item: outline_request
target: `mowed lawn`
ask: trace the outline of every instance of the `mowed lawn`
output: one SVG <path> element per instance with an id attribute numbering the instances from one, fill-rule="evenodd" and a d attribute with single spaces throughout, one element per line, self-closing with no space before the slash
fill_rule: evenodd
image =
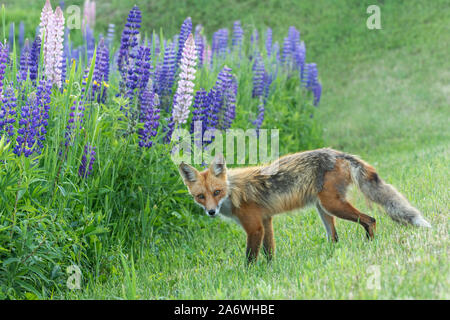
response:
<path id="1" fill-rule="evenodd" d="M 358 191 L 351 190 L 349 197 L 356 207 L 377 219 L 377 231 L 374 241 L 366 241 L 362 226 L 338 219 L 337 228 L 341 240 L 336 244 L 328 243 L 321 220 L 313 208 L 276 217 L 274 225 L 277 248 L 275 259 L 268 265 L 263 257 L 249 269 L 245 267 L 245 233 L 238 225 L 218 219 L 210 219 L 199 211 L 182 215 L 182 219 L 187 219 L 186 232 L 155 236 L 154 244 L 144 250 L 143 255 L 133 266 L 130 259 L 115 269 L 101 283 L 83 282 L 83 290 L 67 293 L 67 298 L 205 299 L 450 299 L 449 246 L 449 174 L 450 69 L 448 12 L 428 12 L 418 5 L 409 17 L 399 8 L 382 16 L 383 30 L 359 31 L 352 41 L 331 43 L 316 57 L 323 86 L 323 97 L 318 114 L 324 129 L 325 145 L 361 156 L 375 167 L 382 178 L 396 187 L 420 210 L 433 227 L 429 230 L 397 225 L 375 204 L 371 208 Z M 415 19 L 416 23 L 403 28 L 402 23 Z M 378 46 L 385 39 L 384 48 Z"/>

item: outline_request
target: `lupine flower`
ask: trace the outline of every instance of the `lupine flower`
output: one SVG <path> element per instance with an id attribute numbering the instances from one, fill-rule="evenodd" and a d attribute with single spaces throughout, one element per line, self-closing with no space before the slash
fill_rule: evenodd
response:
<path id="1" fill-rule="evenodd" d="M 208 66 L 212 65 L 212 50 L 210 45 L 207 45 L 207 47 L 205 51 L 204 60 L 204 65 Z"/>
<path id="2" fill-rule="evenodd" d="M 254 98 L 258 97 L 262 97 L 264 92 L 264 84 L 265 86 L 264 80 L 266 76 L 266 72 L 262 58 L 258 55 L 256 57 L 252 68 L 253 72 L 253 84 L 252 97 Z"/>
<path id="3" fill-rule="evenodd" d="M 95 147 L 92 146 L 88 143 L 89 144 L 85 145 L 84 152 L 82 157 L 80 166 L 78 172 L 79 176 L 83 179 L 92 174 L 93 169 L 93 165 L 96 159 L 95 156 L 96 156 Z"/>
<path id="4" fill-rule="evenodd" d="M 85 109 L 83 97 L 80 99 L 75 99 L 70 109 L 68 124 L 66 127 L 65 138 L 65 145 L 66 147 L 72 144 L 73 140 L 74 140 L 75 134 L 77 127 L 82 130 L 82 125 L 84 121 L 84 113 Z"/>
<path id="5" fill-rule="evenodd" d="M 254 30 L 251 36 L 251 43 L 253 47 L 253 45 L 257 46 L 259 41 L 259 34 L 257 29 L 254 29 Z"/>
<path id="6" fill-rule="evenodd" d="M 51 83 L 41 80 L 37 89 L 35 96 L 31 97 L 21 109 L 21 116 L 19 122 L 19 128 L 17 131 L 18 135 L 16 139 L 16 144 L 13 151 L 17 156 L 24 154 L 27 158 L 34 153 L 40 154 L 43 147 L 44 147 L 43 142 L 45 140 L 46 130 L 48 123 L 48 112 L 50 108 Z"/>
<path id="7" fill-rule="evenodd" d="M 135 84 L 129 86 L 131 90 L 138 89 L 138 97 L 144 91 L 147 86 L 149 80 L 153 70 L 151 63 L 151 49 L 148 47 L 140 46 L 135 61 L 135 65 L 133 70 L 134 74 L 132 77 L 129 73 L 129 77 L 135 80 Z"/>
<path id="8" fill-rule="evenodd" d="M 36 36 L 35 40 L 34 40 L 31 48 L 30 57 L 29 70 L 30 68 L 30 79 L 34 82 L 36 81 L 38 72 L 40 58 L 41 42 L 41 38 L 38 36 Z"/>
<path id="9" fill-rule="evenodd" d="M 14 49 L 13 48 L 13 47 L 15 40 L 15 23 L 13 22 L 11 23 L 10 24 L 9 34 L 9 38 L 10 50 Z"/>
<path id="10" fill-rule="evenodd" d="M 313 93 L 314 97 L 314 105 L 316 106 L 319 104 L 321 95 L 322 87 L 319 81 L 318 80 L 318 76 L 317 65 L 314 63 L 308 63 L 310 64 L 306 64 L 306 78 L 304 81 L 306 89 L 310 90 Z"/>
<path id="11" fill-rule="evenodd" d="M 93 90 L 92 92 L 94 97 L 98 93 L 97 102 L 105 102 L 107 87 L 104 85 L 107 84 L 109 80 L 109 50 L 107 45 L 105 43 L 103 38 L 99 42 L 93 75 Z M 101 92 L 102 86 L 103 90 Z"/>
<path id="12" fill-rule="evenodd" d="M 159 99 L 157 94 L 153 90 L 152 86 L 149 81 L 149 84 L 144 91 L 142 95 L 141 103 L 141 107 L 142 121 L 144 125 L 144 128 L 139 130 L 139 139 L 140 137 L 139 146 L 141 147 L 150 148 L 153 143 L 152 139 L 156 136 L 158 127 L 159 127 L 160 111 L 158 107 L 159 105 Z"/>
<path id="13" fill-rule="evenodd" d="M 192 103 L 192 96 L 194 84 L 193 81 L 195 78 L 196 55 L 195 44 L 192 34 L 190 34 L 184 45 L 180 66 L 181 71 L 176 94 L 176 100 L 172 112 L 172 116 L 175 123 L 177 125 L 186 123 L 189 115 L 189 108 Z"/>
<path id="14" fill-rule="evenodd" d="M 271 28 L 267 28 L 266 35 L 266 48 L 267 56 L 270 57 L 272 53 L 272 30 Z"/>
<path id="15" fill-rule="evenodd" d="M 181 27 L 179 36 L 178 37 L 178 50 L 176 63 L 177 69 L 179 65 L 182 58 L 182 54 L 184 49 L 185 43 L 192 32 L 192 21 L 190 17 L 187 17 L 184 21 Z"/>
<path id="16" fill-rule="evenodd" d="M 40 36 L 41 39 L 44 39 L 44 43 L 45 44 L 47 40 L 48 34 L 48 30 L 47 30 L 50 23 L 53 18 L 53 10 L 51 4 L 49 0 L 46 0 L 46 2 L 41 13 L 40 24 L 39 26 Z M 46 57 L 46 46 L 44 45 L 44 58 Z M 44 32 L 45 34 L 45 39 L 44 36 Z"/>
<path id="17" fill-rule="evenodd" d="M 60 7 L 57 7 L 54 14 L 50 16 L 45 32 L 46 32 L 46 40 L 44 44 L 44 52 L 45 56 L 44 60 L 45 64 L 44 65 L 45 73 L 48 79 L 59 88 L 61 88 L 62 82 L 62 63 L 63 57 L 64 23 L 64 18 L 63 13 Z"/>
<path id="18" fill-rule="evenodd" d="M 95 38 L 93 29 L 91 28 L 89 24 L 88 23 L 85 27 L 85 31 L 83 35 L 85 40 L 87 57 L 87 61 L 90 61 L 93 57 L 94 52 L 95 50 L 95 46 L 96 40 Z"/>
<path id="19" fill-rule="evenodd" d="M 90 26 L 94 27 L 95 25 L 96 11 L 96 5 L 95 1 L 91 2 L 90 0 L 85 0 L 83 8 L 82 30 L 85 31 L 86 26 Z"/>
<path id="20" fill-rule="evenodd" d="M 122 86 L 126 86 L 126 78 L 128 71 L 130 62 L 134 57 L 133 53 L 133 49 L 138 46 L 138 40 L 139 30 L 141 26 L 141 12 L 137 6 L 134 6 L 129 13 L 125 27 L 122 34 L 118 60 L 118 69 L 122 76 Z"/>
<path id="21" fill-rule="evenodd" d="M 27 39 L 24 46 L 20 59 L 19 73 L 18 77 L 19 81 L 26 81 L 26 80 L 28 76 L 28 71 L 30 67 L 31 59 L 31 50 L 28 39 Z"/>
<path id="22" fill-rule="evenodd" d="M 0 137 L 5 134 L 6 138 L 8 144 L 12 136 L 14 136 L 15 132 L 13 124 L 16 120 L 16 105 L 17 107 L 16 101 L 17 99 L 13 89 L 10 85 L 5 91 L 4 96 L 2 100 L 2 105 L 0 109 Z"/>
<path id="23" fill-rule="evenodd" d="M 3 83 L 5 72 L 6 67 L 8 62 L 9 54 L 9 50 L 7 45 L 5 44 L 1 44 L 0 42 L 0 100 L 3 96 Z"/>
<path id="24" fill-rule="evenodd" d="M 190 134 L 194 133 L 195 125 L 195 121 L 201 121 L 202 127 L 202 136 L 207 127 L 207 122 L 209 114 L 208 93 L 202 88 L 197 91 L 194 99 L 193 108 L 193 116 L 191 122 Z"/>
<path id="25" fill-rule="evenodd" d="M 220 71 L 215 85 L 209 94 L 210 104 L 210 116 L 208 125 L 208 129 L 216 129 L 225 130 L 230 128 L 231 124 L 235 117 L 235 106 L 237 91 L 237 84 L 236 80 L 231 73 L 231 69 L 224 65 L 224 68 Z"/>
<path id="26" fill-rule="evenodd" d="M 241 49 L 242 45 L 243 37 L 243 29 L 242 29 L 240 21 L 235 21 L 233 25 L 233 26 L 232 47 Z"/>
<path id="27" fill-rule="evenodd" d="M 261 127 L 264 120 L 265 109 L 265 105 L 261 102 L 258 107 L 258 115 L 256 120 L 252 122 L 256 127 L 257 133 L 258 136 L 259 134 L 259 130 Z"/>
<path id="28" fill-rule="evenodd" d="M 213 57 L 215 56 L 221 59 L 224 59 L 228 50 L 228 29 L 219 29 L 218 31 L 213 34 L 212 45 L 212 53 Z"/>
<path id="29" fill-rule="evenodd" d="M 19 48 L 22 49 L 24 45 L 25 35 L 25 26 L 23 21 L 21 21 L 19 25 L 19 36 L 18 38 Z"/>
<path id="30" fill-rule="evenodd" d="M 197 25 L 195 29 L 195 44 L 198 60 L 198 66 L 200 69 L 203 65 L 204 56 L 205 44 L 205 39 L 202 34 L 203 26 L 201 25 Z"/>
<path id="31" fill-rule="evenodd" d="M 157 80 L 156 85 L 157 83 L 156 91 L 160 97 L 168 96 L 171 92 L 174 80 L 175 68 L 175 44 L 173 43 L 166 47 L 165 50 L 163 62 L 162 66 L 160 66 L 159 70 L 159 74 L 157 74 Z"/>
<path id="32" fill-rule="evenodd" d="M 106 38 L 106 45 L 111 46 L 114 40 L 115 34 L 115 24 L 109 24 L 108 27 Z"/>
<path id="33" fill-rule="evenodd" d="M 272 50 L 274 56 L 275 54 L 276 60 L 279 64 L 281 62 L 280 53 L 280 49 L 278 41 L 277 40 L 274 44 Z"/>

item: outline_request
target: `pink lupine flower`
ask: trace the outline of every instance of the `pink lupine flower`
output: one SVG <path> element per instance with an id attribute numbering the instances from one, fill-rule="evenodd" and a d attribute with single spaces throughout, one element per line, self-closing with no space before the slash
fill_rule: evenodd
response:
<path id="1" fill-rule="evenodd" d="M 89 25 L 92 29 L 95 25 L 96 13 L 96 5 L 95 1 L 91 2 L 90 0 L 85 0 L 83 8 L 83 12 L 82 29 L 85 34 L 86 30 L 86 26 Z"/>
<path id="2" fill-rule="evenodd" d="M 44 43 L 45 44 L 48 37 L 48 27 L 51 22 L 53 18 L 53 10 L 51 4 L 49 0 L 46 0 L 46 2 L 41 13 L 40 25 L 39 26 L 40 35 L 40 39 L 43 39 Z M 44 64 L 46 64 L 45 60 L 47 57 L 46 51 L 47 49 L 45 45 L 44 46 Z M 44 34 L 45 31 L 45 36 Z"/>
<path id="3" fill-rule="evenodd" d="M 63 52 L 64 30 L 64 18 L 63 13 L 60 7 L 57 7 L 49 22 L 47 29 L 48 34 L 45 41 L 44 46 L 44 53 L 45 57 L 44 62 L 45 63 L 44 67 L 47 78 L 52 84 L 56 84 L 59 89 L 62 84 L 62 74 Z"/>
<path id="4" fill-rule="evenodd" d="M 183 49 L 180 67 L 180 78 L 178 82 L 178 87 L 175 96 L 175 103 L 173 109 L 172 115 L 174 123 L 177 125 L 186 123 L 189 116 L 189 108 L 192 103 L 194 83 L 196 69 L 195 68 L 197 55 L 193 36 L 190 34 Z"/>

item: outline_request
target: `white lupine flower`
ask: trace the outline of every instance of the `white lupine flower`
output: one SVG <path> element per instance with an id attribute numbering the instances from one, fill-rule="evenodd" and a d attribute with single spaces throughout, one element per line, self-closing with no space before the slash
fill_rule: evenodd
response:
<path id="1" fill-rule="evenodd" d="M 48 37 L 48 27 L 52 20 L 54 15 L 53 10 L 51 4 L 49 0 L 47 0 L 45 4 L 41 13 L 40 26 L 39 24 L 40 37 L 43 41 L 44 45 L 43 49 L 44 55 L 44 64 L 47 64 L 46 59 L 48 58 L 47 51 L 48 48 L 45 45 L 46 42 Z M 44 31 L 45 33 L 45 39 L 44 36 Z"/>
<path id="2" fill-rule="evenodd" d="M 44 45 L 44 68 L 47 78 L 52 84 L 56 84 L 59 88 L 61 87 L 63 55 L 64 27 L 64 18 L 63 13 L 60 7 L 57 7 L 55 11 L 48 20 L 48 23 L 45 31 L 46 35 Z"/>
<path id="3" fill-rule="evenodd" d="M 189 108 L 192 103 L 193 97 L 193 92 L 196 68 L 195 70 L 197 54 L 196 53 L 195 42 L 191 33 L 185 43 L 182 54 L 182 57 L 180 61 L 180 68 L 181 72 L 175 97 L 175 102 L 172 113 L 174 124 L 185 124 L 189 116 Z"/>

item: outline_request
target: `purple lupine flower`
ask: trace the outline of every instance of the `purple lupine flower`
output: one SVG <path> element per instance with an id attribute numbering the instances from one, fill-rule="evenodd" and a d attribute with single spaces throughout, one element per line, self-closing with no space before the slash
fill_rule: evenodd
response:
<path id="1" fill-rule="evenodd" d="M 207 122 L 209 114 L 208 93 L 202 88 L 197 91 L 194 99 L 193 108 L 193 116 L 191 122 L 190 134 L 194 133 L 194 127 L 196 121 L 201 121 L 202 129 L 202 136 L 206 128 Z"/>
<path id="2" fill-rule="evenodd" d="M 205 39 L 202 34 L 203 29 L 203 25 L 197 25 L 195 29 L 195 34 L 194 39 L 195 37 L 195 44 L 198 60 L 198 66 L 200 69 L 203 65 L 204 56 L 205 44 Z"/>
<path id="3" fill-rule="evenodd" d="M 21 111 L 19 123 L 19 128 L 17 131 L 18 135 L 16 139 L 16 144 L 13 149 L 13 153 L 19 156 L 23 154 L 28 158 L 33 152 L 33 147 L 35 143 L 36 130 L 35 128 L 39 126 L 35 119 L 34 113 L 38 112 L 37 108 L 34 103 L 26 102 L 26 104 L 22 106 Z"/>
<path id="4" fill-rule="evenodd" d="M 95 46 L 96 40 L 94 34 L 94 32 L 88 23 L 85 27 L 85 33 L 83 34 L 86 46 L 87 60 L 88 61 L 90 61 L 93 57 L 94 52 L 95 50 Z"/>
<path id="5" fill-rule="evenodd" d="M 265 83 L 266 72 L 264 64 L 264 62 L 259 54 L 256 57 L 252 68 L 253 72 L 253 84 L 252 97 L 254 98 L 263 96 Z"/>
<path id="6" fill-rule="evenodd" d="M 82 125 L 84 121 L 84 113 L 85 109 L 83 96 L 81 99 L 75 99 L 70 109 L 68 124 L 66 127 L 65 138 L 65 146 L 73 145 L 72 144 L 74 140 L 76 131 L 77 128 L 82 129 Z"/>
<path id="7" fill-rule="evenodd" d="M 159 100 L 158 95 L 154 92 L 151 84 L 149 83 L 142 95 L 141 104 L 141 109 L 142 121 L 144 125 L 144 128 L 139 130 L 139 139 L 140 137 L 139 146 L 141 147 L 150 148 L 153 144 L 153 138 L 156 136 L 158 127 L 159 127 L 160 111 L 158 107 L 159 105 Z"/>
<path id="8" fill-rule="evenodd" d="M 295 65 L 300 72 L 300 78 L 302 79 L 304 78 L 304 74 L 306 55 L 306 49 L 303 41 L 302 43 L 297 44 L 295 48 L 295 50 L 293 54 L 293 58 L 295 63 Z"/>
<path id="9" fill-rule="evenodd" d="M 173 121 L 178 125 L 186 123 L 189 116 L 189 108 L 192 103 L 193 96 L 192 96 L 196 69 L 196 56 L 195 43 L 192 34 L 190 34 L 187 39 L 184 46 L 180 63 L 181 72 L 179 76 L 178 87 L 175 96 L 176 97 L 172 112 Z"/>
<path id="10" fill-rule="evenodd" d="M 114 40 L 115 34 L 115 24 L 109 24 L 108 27 L 106 38 L 106 44 L 109 48 L 111 46 Z"/>
<path id="11" fill-rule="evenodd" d="M 225 59 L 227 51 L 228 51 L 228 29 L 220 29 L 213 34 L 212 45 L 212 56 L 214 60 L 214 57 L 221 59 Z"/>
<path id="12" fill-rule="evenodd" d="M 38 129 L 36 132 L 36 140 L 38 148 L 36 148 L 36 151 L 39 155 L 41 150 L 44 146 L 43 143 L 47 130 L 49 115 L 50 106 L 51 98 L 51 91 L 52 85 L 49 81 L 41 80 L 37 88 L 36 95 L 36 105 L 39 112 L 37 116 L 38 122 Z"/>
<path id="13" fill-rule="evenodd" d="M 305 80 L 303 81 L 305 84 L 305 88 L 309 90 L 313 93 L 314 97 L 314 105 L 316 106 L 319 104 L 321 96 L 322 88 L 321 84 L 318 80 L 318 76 L 317 65 L 314 63 L 310 63 L 305 65 L 306 73 Z"/>
<path id="14" fill-rule="evenodd" d="M 17 156 L 24 154 L 27 158 L 34 153 L 40 154 L 43 147 L 44 147 L 43 142 L 45 140 L 46 130 L 48 123 L 48 113 L 50 108 L 51 94 L 51 83 L 46 81 L 43 78 L 38 85 L 36 93 L 26 103 L 21 109 L 21 116 L 19 122 L 19 128 L 17 131 L 18 135 L 16 139 L 16 144 L 13 151 Z"/>
<path id="15" fill-rule="evenodd" d="M 225 65 L 221 71 L 220 71 L 215 85 L 211 91 L 209 96 L 211 107 L 211 114 L 208 129 L 212 129 L 214 128 L 224 130 L 229 128 L 235 116 L 235 106 L 237 91 L 237 81 L 231 73 L 231 69 L 226 66 Z"/>
<path id="16" fill-rule="evenodd" d="M 3 82 L 5 74 L 5 70 L 8 62 L 9 54 L 9 50 L 7 45 L 5 44 L 7 43 L 3 44 L 0 43 L 0 100 L 3 96 Z"/>
<path id="17" fill-rule="evenodd" d="M 269 57 L 271 57 L 272 51 L 272 30 L 271 28 L 267 28 L 266 35 L 266 43 L 265 43 L 267 55 Z"/>
<path id="18" fill-rule="evenodd" d="M 31 59 L 31 50 L 28 39 L 27 39 L 24 46 L 20 59 L 19 73 L 18 78 L 19 81 L 26 81 L 26 80 L 28 76 L 28 72 L 30 67 Z"/>
<path id="19" fill-rule="evenodd" d="M 154 56 L 157 57 L 159 56 L 161 50 L 160 45 L 161 47 L 160 40 L 157 34 L 154 34 L 153 39 L 152 45 L 154 48 Z"/>
<path id="20" fill-rule="evenodd" d="M 118 59 L 118 69 L 122 77 L 121 87 L 124 88 L 126 84 L 126 78 L 130 64 L 130 60 L 134 59 L 133 51 L 138 45 L 138 37 L 142 19 L 141 16 L 141 12 L 137 6 L 134 6 L 129 13 L 125 27 L 122 33 L 121 42 Z"/>
<path id="21" fill-rule="evenodd" d="M 19 25 L 19 36 L 18 38 L 19 48 L 22 49 L 24 45 L 25 35 L 25 26 L 23 21 L 21 21 Z"/>
<path id="22" fill-rule="evenodd" d="M 157 74 L 157 79 L 156 83 L 157 85 L 156 90 L 158 94 L 161 98 L 169 95 L 171 92 L 174 80 L 175 70 L 175 43 L 173 43 L 165 48 L 164 57 L 162 66 L 160 66 L 159 70 L 159 74 Z M 168 110 L 168 104 L 165 109 Z"/>
<path id="23" fill-rule="evenodd" d="M 0 137 L 5 134 L 6 138 L 8 144 L 12 136 L 14 136 L 15 132 L 13 124 L 16 122 L 16 108 L 17 104 L 16 103 L 17 99 L 14 92 L 13 88 L 11 86 L 7 86 L 4 96 L 2 100 L 2 105 L 0 109 Z"/>
<path id="24" fill-rule="evenodd" d="M 317 83 L 318 81 L 318 76 L 317 65 L 314 63 L 309 63 L 307 64 L 306 65 L 306 77 L 304 81 L 304 82 L 306 89 L 311 90 L 312 90 Z"/>
<path id="25" fill-rule="evenodd" d="M 313 88 L 314 102 L 314 106 L 318 106 L 318 105 L 320 101 L 322 89 L 322 86 L 320 82 L 318 82 L 316 86 Z"/>
<path id="26" fill-rule="evenodd" d="M 281 63 L 286 64 L 288 63 L 290 55 L 290 45 L 289 38 L 287 37 L 285 37 L 283 42 L 281 58 Z"/>
<path id="27" fill-rule="evenodd" d="M 181 27 L 179 36 L 178 37 L 178 51 L 177 56 L 176 65 L 177 69 L 180 64 L 182 58 L 182 54 L 184 49 L 185 43 L 192 32 L 192 21 L 190 17 L 187 17 L 184 21 Z"/>
<path id="28" fill-rule="evenodd" d="M 93 75 L 93 88 L 92 93 L 94 97 L 98 93 L 97 101 L 105 103 L 106 98 L 106 94 L 109 77 L 109 48 L 105 43 L 103 37 L 99 42 Z"/>
<path id="29" fill-rule="evenodd" d="M 41 39 L 38 35 L 36 37 L 32 44 L 30 55 L 29 70 L 30 68 L 30 79 L 34 82 L 36 81 L 38 73 L 39 64 L 40 58 L 41 43 Z"/>
<path id="30" fill-rule="evenodd" d="M 12 23 L 10 23 L 9 36 L 9 40 L 10 48 L 8 49 L 12 50 L 15 42 L 15 24 L 13 21 Z"/>
<path id="31" fill-rule="evenodd" d="M 83 179 L 92 174 L 93 170 L 93 165 L 96 159 L 95 157 L 96 155 L 96 151 L 95 153 L 96 147 L 91 146 L 88 142 L 85 146 L 78 172 L 79 176 Z"/>
<path id="32" fill-rule="evenodd" d="M 251 36 L 251 44 L 252 46 L 256 46 L 256 47 L 258 46 L 259 38 L 259 34 L 257 29 L 254 29 L 254 30 Z"/>
<path id="33" fill-rule="evenodd" d="M 276 58 L 277 63 L 280 63 L 281 62 L 280 53 L 280 49 L 278 41 L 276 41 L 273 45 L 273 46 L 272 50 L 273 54 Z"/>
<path id="34" fill-rule="evenodd" d="M 151 51 L 149 47 L 140 46 L 136 54 L 136 57 L 134 61 L 134 65 L 129 67 L 128 72 L 126 85 L 127 89 L 127 96 L 131 101 L 136 94 L 140 98 L 140 95 L 147 85 L 148 81 L 150 77 L 152 66 L 150 62 L 151 55 Z"/>
<path id="35" fill-rule="evenodd" d="M 242 45 L 243 37 L 243 29 L 242 29 L 240 21 L 235 21 L 233 25 L 233 26 L 232 47 L 241 49 Z"/>
<path id="36" fill-rule="evenodd" d="M 252 122 L 256 127 L 257 133 L 259 136 L 259 130 L 261 127 L 264 120 L 265 108 L 265 107 L 264 103 L 261 102 L 258 107 L 258 115 L 256 120 Z"/>

